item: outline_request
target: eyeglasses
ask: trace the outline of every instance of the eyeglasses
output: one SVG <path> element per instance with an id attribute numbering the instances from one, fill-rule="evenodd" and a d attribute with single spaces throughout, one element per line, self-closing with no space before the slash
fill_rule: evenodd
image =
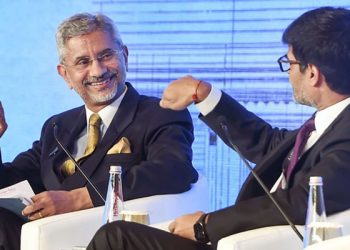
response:
<path id="1" fill-rule="evenodd" d="M 86 56 L 80 57 L 71 65 L 67 64 L 62 64 L 68 67 L 71 67 L 79 71 L 83 71 L 89 68 L 93 61 L 96 60 L 100 63 L 101 63 L 107 66 L 114 64 L 118 58 L 118 56 L 124 51 L 122 50 L 118 50 L 108 49 L 104 51 L 103 51 L 95 58 L 91 58 Z"/>
<path id="2" fill-rule="evenodd" d="M 290 70 L 290 65 L 293 64 L 301 64 L 301 62 L 294 60 L 289 60 L 287 56 L 288 55 L 284 55 L 280 57 L 277 61 L 279 65 L 280 69 L 282 72 L 286 72 Z"/>

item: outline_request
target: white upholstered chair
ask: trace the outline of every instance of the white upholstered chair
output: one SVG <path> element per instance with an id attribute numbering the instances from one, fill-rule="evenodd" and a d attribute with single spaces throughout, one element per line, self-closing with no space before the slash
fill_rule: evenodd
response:
<path id="1" fill-rule="evenodd" d="M 89 242 L 97 230 L 102 224 L 102 220 L 103 206 L 95 208 L 48 217 L 27 223 L 22 226 L 21 241 L 21 250 L 53 250 L 72 249 L 73 246 L 86 246 Z M 178 194 L 174 194 L 158 195 L 126 201 L 125 204 L 125 209 L 132 210 L 147 210 L 150 215 L 150 223 L 153 224 L 172 219 L 186 213 L 191 213 L 198 210 L 208 211 L 209 203 L 209 193 L 206 178 L 200 175 L 198 182 L 192 185 L 192 188 L 186 192 Z"/>
<path id="2" fill-rule="evenodd" d="M 296 235 L 294 231 L 289 226 L 285 225 L 281 225 L 279 226 L 271 226 L 247 231 L 236 234 L 231 235 L 224 238 L 219 241 L 217 250 L 254 250 L 258 249 L 281 250 L 303 250 L 303 245 L 300 239 Z M 328 221 L 335 222 L 339 223 L 343 225 L 343 235 L 350 235 L 350 209 L 347 210 L 328 217 Z M 304 231 L 304 226 L 297 226 L 302 235 Z"/>
<path id="3" fill-rule="evenodd" d="M 321 242 L 317 244 L 312 245 L 304 249 L 307 250 L 348 250 L 350 247 L 349 248 L 350 239 L 350 235 L 345 236 L 336 238 L 335 238 Z"/>

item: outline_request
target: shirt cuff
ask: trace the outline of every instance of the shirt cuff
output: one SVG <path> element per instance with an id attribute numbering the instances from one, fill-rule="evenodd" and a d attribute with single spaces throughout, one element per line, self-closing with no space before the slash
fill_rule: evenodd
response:
<path id="1" fill-rule="evenodd" d="M 207 115 L 208 114 L 215 108 L 219 101 L 222 95 L 222 94 L 221 90 L 214 88 L 212 84 L 212 86 L 211 90 L 208 96 L 202 101 L 196 104 L 195 104 L 198 109 L 203 116 Z"/>

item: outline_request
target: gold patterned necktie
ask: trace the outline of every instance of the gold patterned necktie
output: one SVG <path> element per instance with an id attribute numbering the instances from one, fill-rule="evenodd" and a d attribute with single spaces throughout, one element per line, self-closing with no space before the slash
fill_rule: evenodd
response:
<path id="1" fill-rule="evenodd" d="M 94 113 L 90 116 L 89 121 L 88 136 L 87 145 L 83 155 L 77 160 L 78 164 L 79 162 L 87 157 L 92 154 L 96 147 L 99 141 L 100 133 L 100 128 L 101 120 L 100 116 L 96 113 Z M 62 168 L 62 172 L 64 176 L 69 176 L 75 173 L 75 165 L 74 163 L 70 158 L 63 163 Z"/>

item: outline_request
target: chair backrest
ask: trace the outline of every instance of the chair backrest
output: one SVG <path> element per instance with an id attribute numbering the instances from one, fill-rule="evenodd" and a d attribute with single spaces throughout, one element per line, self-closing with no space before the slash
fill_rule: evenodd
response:
<path id="1" fill-rule="evenodd" d="M 184 214 L 190 213 L 201 210 L 207 212 L 209 208 L 209 194 L 207 182 L 206 178 L 204 176 L 200 175 L 198 180 L 195 184 L 194 183 L 189 191 L 177 194 L 173 194 L 157 195 L 146 197 L 139 199 L 132 200 L 125 202 L 125 209 L 130 210 L 148 210 L 150 217 L 150 223 L 153 224 L 173 219 Z"/>

